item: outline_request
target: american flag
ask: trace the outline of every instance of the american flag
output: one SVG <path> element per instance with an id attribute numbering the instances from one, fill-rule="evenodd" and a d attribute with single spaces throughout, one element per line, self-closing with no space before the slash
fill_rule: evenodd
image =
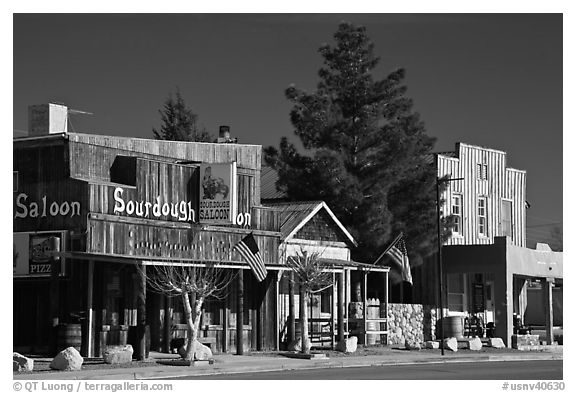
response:
<path id="1" fill-rule="evenodd" d="M 403 238 L 403 234 L 401 233 L 386 250 L 373 264 L 377 264 L 382 259 L 384 255 L 389 255 L 395 263 L 397 268 L 401 271 L 402 279 L 404 281 L 406 281 L 412 284 L 412 278 L 410 268 L 408 255 L 406 249 L 405 242 Z"/>
<path id="2" fill-rule="evenodd" d="M 251 233 L 245 237 L 234 247 L 243 257 L 248 263 L 257 280 L 261 282 L 265 279 L 267 275 L 267 271 L 265 265 L 263 261 L 257 245 L 252 233 Z"/>

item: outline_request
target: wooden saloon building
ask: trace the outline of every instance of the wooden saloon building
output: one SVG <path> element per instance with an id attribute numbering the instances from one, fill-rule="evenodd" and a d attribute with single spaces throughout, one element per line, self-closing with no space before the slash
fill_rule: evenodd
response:
<path id="1" fill-rule="evenodd" d="M 354 328 L 361 334 L 366 334 L 367 318 L 348 319 L 348 303 L 353 300 L 349 289 L 358 284 L 365 304 L 368 294 L 386 304 L 387 268 L 374 268 L 349 261 L 349 249 L 355 242 L 325 204 L 317 203 L 305 213 L 293 214 L 287 206 L 262 205 L 260 196 L 261 146 L 231 143 L 196 143 L 138 139 L 67 132 L 67 109 L 64 105 L 49 104 L 30 107 L 29 135 L 13 141 L 14 323 L 13 349 L 31 353 L 49 353 L 69 344 L 78 347 L 84 356 L 100 356 L 105 345 L 131 343 L 138 358 L 145 358 L 148 350 L 169 351 L 171 340 L 185 332 L 183 309 L 180 300 L 150 291 L 138 269 L 154 275 L 154 266 L 161 264 L 204 264 L 212 261 L 237 273 L 223 300 L 209 300 L 205 303 L 201 326 L 201 340 L 217 352 L 238 352 L 239 341 L 245 351 L 279 349 L 289 330 L 294 334 L 296 288 L 287 284 L 285 259 L 296 244 L 329 250 L 326 259 L 337 283 L 322 296 L 323 304 L 311 302 L 322 310 L 323 323 L 319 330 L 329 333 L 333 345 L 336 336 L 341 338 Z M 263 282 L 258 282 L 234 246 L 250 232 L 254 237 L 269 273 Z M 369 291 L 368 271 L 376 272 L 381 290 Z M 386 337 L 385 317 L 374 319 L 381 324 L 373 332 Z M 229 141 L 228 135 L 220 135 L 223 142 Z"/>

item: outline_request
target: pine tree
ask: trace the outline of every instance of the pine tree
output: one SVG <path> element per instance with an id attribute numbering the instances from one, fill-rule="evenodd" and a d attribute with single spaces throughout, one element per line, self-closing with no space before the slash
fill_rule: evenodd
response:
<path id="1" fill-rule="evenodd" d="M 324 60 L 319 73 L 320 80 L 314 93 L 308 93 L 291 85 L 284 93 L 293 104 L 290 119 L 306 151 L 303 155 L 286 138 L 282 138 L 279 148 L 269 147 L 265 149 L 265 161 L 279 172 L 278 186 L 291 200 L 319 199 L 325 201 L 360 244 L 353 257 L 365 262 L 372 262 L 400 230 L 405 233 L 407 247 L 411 260 L 418 262 L 435 251 L 436 228 L 435 169 L 432 163 L 432 149 L 436 140 L 427 135 L 423 123 L 413 109 L 413 101 L 406 96 L 405 71 L 400 69 L 379 80 L 374 79 L 373 72 L 380 60 L 373 53 L 374 46 L 363 27 L 342 22 L 335 34 L 335 46 L 323 45 L 319 50 Z"/>
<path id="2" fill-rule="evenodd" d="M 153 128 L 153 132 L 155 139 L 179 141 L 212 142 L 215 140 L 205 129 L 198 126 L 198 116 L 191 109 L 187 107 L 180 93 L 179 89 L 177 89 L 174 98 L 170 93 L 163 106 L 163 109 L 159 110 L 161 118 L 161 123 L 160 130 Z"/>

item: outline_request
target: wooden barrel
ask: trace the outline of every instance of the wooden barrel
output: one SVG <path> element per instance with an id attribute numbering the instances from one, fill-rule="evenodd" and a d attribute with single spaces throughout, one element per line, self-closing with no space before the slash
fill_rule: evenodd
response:
<path id="1" fill-rule="evenodd" d="M 57 343 L 57 350 L 58 352 L 69 347 L 73 347 L 79 351 L 81 350 L 82 334 L 81 324 L 61 324 L 58 326 Z"/>
<path id="2" fill-rule="evenodd" d="M 463 317 L 459 316 L 452 316 L 448 317 L 444 317 L 442 320 L 444 332 L 444 337 L 447 338 L 452 337 L 459 338 L 463 337 L 464 326 Z"/>

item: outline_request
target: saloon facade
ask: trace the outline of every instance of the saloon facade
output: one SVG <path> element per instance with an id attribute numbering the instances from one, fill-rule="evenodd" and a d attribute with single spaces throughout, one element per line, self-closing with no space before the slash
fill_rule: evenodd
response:
<path id="1" fill-rule="evenodd" d="M 223 300 L 207 300 L 202 318 L 201 340 L 217 352 L 279 349 L 283 341 L 294 337 L 298 313 L 295 304 L 298 288 L 289 284 L 286 262 L 296 243 L 309 248 L 329 246 L 331 252 L 323 257 L 337 283 L 323 295 L 324 306 L 311 302 L 323 311 L 320 329 L 329 334 L 331 343 L 348 335 L 352 322 L 357 333 L 365 336 L 369 320 L 364 315 L 348 321 L 348 303 L 352 301 L 349 287 L 358 286 L 365 303 L 369 287 L 368 272 L 387 285 L 388 268 L 373 268 L 349 261 L 350 249 L 356 243 L 325 204 L 317 203 L 305 214 L 294 216 L 286 206 L 261 205 L 260 195 L 261 146 L 230 143 L 190 143 L 115 137 L 67 132 L 67 109 L 64 105 L 50 104 L 30 107 L 30 136 L 13 141 L 14 200 L 13 207 L 14 257 L 14 348 L 33 353 L 53 352 L 60 344 L 76 344 L 84 356 L 100 356 L 105 345 L 129 342 L 134 345 L 138 357 L 143 358 L 149 349 L 169 351 L 171 340 L 185 333 L 183 310 L 179 299 L 151 292 L 139 270 L 154 275 L 154 265 L 178 264 L 201 265 L 214 262 L 237 273 Z M 251 232 L 254 236 L 269 273 L 263 282 L 258 282 L 233 246 Z M 384 317 L 380 326 L 373 334 L 386 335 Z M 386 303 L 387 290 L 373 293 Z M 225 132 L 220 140 L 230 141 Z"/>

